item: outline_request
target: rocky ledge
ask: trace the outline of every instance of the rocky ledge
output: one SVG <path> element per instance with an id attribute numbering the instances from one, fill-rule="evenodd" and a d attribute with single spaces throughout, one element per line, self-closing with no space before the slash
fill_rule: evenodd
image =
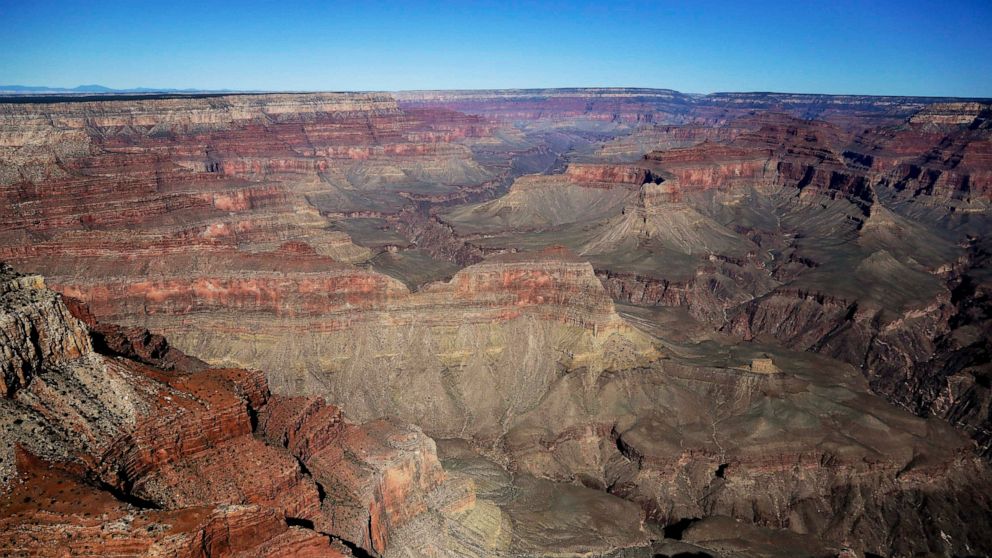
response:
<path id="1" fill-rule="evenodd" d="M 184 370 L 182 364 L 196 361 L 171 349 L 170 371 L 123 357 L 123 343 L 102 354 L 93 348 L 88 326 L 71 314 L 59 295 L 46 289 L 41 277 L 19 275 L 3 267 L 0 323 L 4 324 L 0 358 L 9 387 L 0 403 L 0 476 L 1 555 L 10 556 L 50 556 L 65 550 L 74 555 L 258 556 L 351 556 L 352 550 L 385 553 L 397 530 L 430 510 L 424 502 L 446 482 L 432 441 L 414 427 L 383 421 L 360 426 L 347 421 L 337 409 L 316 400 L 302 401 L 271 396 L 262 373 L 232 369 Z M 471 506 L 473 491 L 466 485 L 463 497 L 449 507 Z M 145 336 L 134 336 L 130 351 L 146 347 Z M 94 323 L 104 337 L 115 328 Z"/>

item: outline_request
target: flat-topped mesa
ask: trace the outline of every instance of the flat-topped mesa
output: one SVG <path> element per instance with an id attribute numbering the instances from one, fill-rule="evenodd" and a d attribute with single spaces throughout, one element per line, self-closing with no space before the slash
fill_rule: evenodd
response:
<path id="1" fill-rule="evenodd" d="M 698 191 L 712 189 L 731 189 L 737 186 L 759 186 L 768 185 L 774 173 L 769 164 L 772 157 L 772 150 L 719 144 L 705 141 L 692 147 L 649 153 L 644 158 L 645 164 L 657 169 L 656 173 L 670 176 L 671 180 L 657 186 L 647 185 L 644 191 L 645 198 L 664 200 L 666 195 L 675 202 L 683 191 Z"/>
<path id="2" fill-rule="evenodd" d="M 660 181 L 660 177 L 654 176 L 649 169 L 642 166 L 629 165 L 594 164 L 570 163 L 566 169 L 565 176 L 571 181 L 580 185 L 608 188 L 619 187 L 630 185 L 638 186 L 650 181 Z"/>
<path id="3" fill-rule="evenodd" d="M 64 282 L 61 290 L 92 305 L 97 315 L 164 333 L 176 348 L 217 365 L 267 369 L 270 384 L 277 393 L 334 395 L 359 420 L 378 418 L 387 407 L 357 394 L 377 391 L 369 375 L 431 376 L 444 367 L 473 369 L 465 378 L 516 369 L 533 374 L 521 359 L 539 359 L 539 378 L 551 378 L 556 367 L 625 368 L 658 358 L 651 338 L 628 326 L 618 315 L 591 265 L 560 249 L 500 256 L 461 270 L 451 281 L 431 284 L 413 294 L 397 280 L 373 271 L 324 262 L 294 243 L 277 258 L 230 266 L 214 256 L 209 263 L 228 273 L 201 272 L 195 261 L 163 259 L 151 278 L 138 282 Z M 510 348 L 521 341 L 533 345 L 533 354 L 518 353 Z M 419 422 L 420 413 L 398 409 L 391 414 Z M 183 277 L 167 269 L 183 269 L 169 262 L 186 261 Z M 289 278 L 271 266 L 298 270 Z"/>
<path id="4" fill-rule="evenodd" d="M 751 372 L 768 375 L 773 374 L 780 374 L 782 372 L 770 357 L 753 358 L 748 368 Z"/>
<path id="5" fill-rule="evenodd" d="M 9 146 L 14 138 L 29 139 L 22 131 L 28 126 L 61 131 L 89 128 L 105 129 L 130 127 L 134 133 L 143 127 L 174 126 L 187 130 L 225 129 L 238 122 L 262 122 L 266 120 L 306 122 L 320 115 L 343 116 L 355 113 L 375 115 L 397 114 L 399 110 L 393 96 L 383 93 L 288 93 L 284 94 L 244 94 L 213 96 L 131 100 L 123 98 L 106 101 L 101 100 L 46 103 L 0 103 L 0 145 Z"/>
<path id="6" fill-rule="evenodd" d="M 448 284 L 432 286 L 431 293 L 451 293 L 454 300 L 467 302 L 473 305 L 484 304 L 495 310 L 499 319 L 511 318 L 526 312 L 533 313 L 544 318 L 590 329 L 597 335 L 629 329 L 616 313 L 613 303 L 595 274 L 592 265 L 562 246 L 553 246 L 538 252 L 501 254 L 459 271 Z"/>
<path id="7" fill-rule="evenodd" d="M 224 262 L 221 255 L 210 261 L 218 270 L 230 270 L 225 274 L 201 269 L 198 263 L 185 268 L 182 276 L 171 274 L 136 282 L 90 283 L 64 281 L 58 287 L 69 296 L 85 301 L 97 316 L 135 322 L 134 316 L 144 314 L 158 325 L 164 325 L 169 316 L 195 316 L 208 311 L 265 314 L 281 318 L 320 321 L 312 324 L 320 331 L 338 331 L 355 324 L 382 321 L 398 324 L 467 322 L 474 323 L 511 319 L 527 312 L 552 320 L 611 331 L 622 327 L 623 322 L 616 317 L 613 306 L 589 264 L 563 248 L 555 247 L 536 252 L 499 255 L 459 271 L 450 282 L 429 284 L 419 293 L 411 293 L 400 281 L 380 273 L 333 262 L 292 243 L 283 248 L 276 258 L 238 254 L 233 262 Z M 179 263 L 178 254 L 156 264 L 165 272 L 170 262 Z M 225 327 L 228 332 L 243 331 L 236 323 Z M 296 271 L 292 280 L 284 276 L 286 268 Z M 432 305 L 449 310 L 444 312 L 427 311 Z"/>
<path id="8" fill-rule="evenodd" d="M 531 376 L 537 390 L 546 388 L 560 369 L 589 368 L 595 370 L 630 367 L 658 358 L 652 339 L 622 321 L 590 264 L 561 249 L 502 255 L 461 270 L 448 282 L 431 283 L 415 293 L 391 276 L 334 262 L 299 243 L 287 243 L 274 254 L 229 253 L 185 254 L 178 249 L 149 260 L 122 261 L 111 257 L 81 260 L 98 277 L 113 274 L 112 280 L 62 278 L 58 285 L 63 292 L 90 305 L 98 319 L 107 319 L 164 333 L 175 347 L 215 365 L 268 370 L 270 384 L 277 393 L 325 395 L 342 404 L 359 420 L 378 418 L 391 406 L 377 400 L 386 384 L 389 391 L 407 392 L 403 383 L 387 379 L 398 374 L 442 392 L 445 379 L 434 376 L 441 370 L 464 370 L 465 390 L 491 375 L 513 370 L 499 389 L 511 390 L 515 374 Z M 421 403 L 407 398 L 389 413 L 450 434 L 465 417 L 464 411 L 453 413 L 448 401 L 441 401 L 435 420 L 422 421 Z M 499 408 L 478 421 L 479 427 L 494 428 L 490 422 L 507 409 Z M 139 273 L 130 266 L 141 266 L 142 281 L 126 281 L 126 277 Z M 521 344 L 532 347 L 527 353 L 514 350 Z M 502 395 L 487 400 L 502 407 Z M 130 347 L 140 356 L 144 347 Z M 71 257 L 62 264 L 76 265 Z"/>
<path id="9" fill-rule="evenodd" d="M 234 313 L 219 309 L 206 313 L 195 311 L 203 304 L 193 290 L 189 308 L 173 307 L 177 314 L 152 313 L 139 316 L 139 323 L 165 333 L 176 347 L 214 364 L 267 369 L 269 384 L 276 393 L 290 395 L 319 395 L 346 408 L 350 416 L 362 421 L 392 416 L 421 425 L 431 435 L 500 435 L 500 417 L 536 403 L 563 370 L 587 369 L 590 373 L 631 368 L 659 358 L 653 339 L 628 325 L 620 318 L 591 266 L 558 248 L 541 252 L 502 255 L 463 269 L 449 281 L 429 284 L 417 292 L 401 291 L 394 296 L 377 297 L 378 291 L 352 292 L 343 304 L 330 303 L 312 313 L 281 312 L 273 318 L 269 297 L 244 296 L 245 306 Z M 329 296 L 318 283 L 315 292 Z M 207 288 L 201 296 L 213 296 L 214 291 Z M 519 385 L 530 385 L 522 397 Z M 286 289 L 296 290 L 292 280 Z"/>
<path id="10" fill-rule="evenodd" d="M 977 102 L 950 102 L 946 103 L 937 103 L 927 106 L 911 116 L 908 120 L 909 125 L 919 126 L 938 127 L 938 128 L 971 125 L 979 126 L 992 118 L 992 104 Z"/>

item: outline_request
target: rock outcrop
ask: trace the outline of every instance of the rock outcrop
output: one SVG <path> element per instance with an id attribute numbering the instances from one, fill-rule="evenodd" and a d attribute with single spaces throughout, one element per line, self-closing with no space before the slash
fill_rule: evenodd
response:
<path id="1" fill-rule="evenodd" d="M 41 277 L 19 275 L 4 266 L 2 320 L 17 326 L 4 330 L 2 365 L 19 371 L 18 381 L 0 402 L 4 452 L 0 457 L 4 535 L 0 543 L 3 555 L 54 556 L 65 543 L 70 553 L 91 555 L 258 556 L 351 556 L 345 543 L 384 553 L 394 532 L 424 512 L 426 495 L 445 479 L 431 440 L 412 427 L 384 421 L 361 426 L 348 423 L 337 410 L 310 399 L 304 404 L 271 396 L 262 373 L 231 369 L 161 370 L 125 358 L 103 355 L 92 350 L 87 326 L 71 315 L 58 294 L 46 289 Z M 331 423 L 307 423 L 288 408 L 329 417 Z M 461 506 L 471 506 L 473 493 L 468 485 Z M 346 494 L 356 494 L 357 500 L 345 501 Z M 284 431 L 274 426 L 282 416 Z"/>
<path id="2" fill-rule="evenodd" d="M 284 397 L 270 393 L 263 373 L 237 369 L 183 370 L 185 363 L 204 364 L 170 348 L 169 370 L 126 358 L 126 353 L 147 346 L 140 341 L 123 348 L 91 344 L 89 327 L 71 313 L 57 293 L 46 289 L 41 277 L 18 275 L 5 265 L 2 277 L 5 288 L 0 314 L 5 323 L 38 326 L 9 328 L 0 365 L 24 367 L 16 389 L 0 399 L 1 448 L 0 461 L 0 554 L 15 556 L 102 555 L 195 557 L 520 556 L 536 550 L 563 556 L 606 556 L 631 549 L 639 555 L 649 554 L 653 537 L 636 505 L 598 491 L 528 478 L 517 479 L 496 464 L 476 457 L 487 470 L 480 476 L 454 462 L 453 472 L 442 465 L 435 442 L 415 426 L 387 418 L 356 425 L 320 397 Z M 72 309 L 102 335 L 120 330 L 94 320 L 78 301 Z M 535 522 L 557 525 L 562 531 L 557 542 L 549 543 Z M 486 485 L 477 500 L 476 481 L 491 483 L 490 474 L 498 475 L 500 487 Z M 6 349 L 34 346 L 35 353 Z M 548 510 L 547 500 L 559 502 Z"/>
<path id="3" fill-rule="evenodd" d="M 0 303 L 5 311 L 0 326 L 0 351 L 0 391 L 6 396 L 12 396 L 17 390 L 26 386 L 41 369 L 43 363 L 58 364 L 66 363 L 90 352 L 92 348 L 85 328 L 70 318 L 69 310 L 59 303 L 55 294 L 45 290 L 44 280 L 38 276 L 27 276 L 18 274 L 5 264 L 0 263 Z"/>

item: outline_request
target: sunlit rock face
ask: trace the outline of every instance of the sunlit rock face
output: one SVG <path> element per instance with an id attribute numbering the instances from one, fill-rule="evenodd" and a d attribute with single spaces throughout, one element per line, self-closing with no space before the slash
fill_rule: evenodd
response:
<path id="1" fill-rule="evenodd" d="M 944 514 L 965 507 L 973 514 L 990 514 L 988 495 L 974 488 L 988 485 L 990 468 L 968 451 L 966 439 L 944 424 L 913 417 L 870 396 L 858 374 L 800 354 L 699 353 L 688 344 L 670 348 L 678 356 L 639 367 L 600 369 L 590 365 L 556 378 L 540 403 L 507 411 L 499 443 L 481 452 L 452 437 L 441 448 L 419 428 L 390 418 L 355 424 L 321 398 L 271 395 L 263 373 L 237 369 L 181 370 L 182 355 L 172 350 L 171 371 L 94 350 L 86 320 L 105 337 L 116 330 L 96 322 L 78 302 L 71 311 L 40 277 L 19 275 L 4 267 L 3 320 L 38 324 L 36 328 L 8 329 L 4 347 L 49 347 L 30 360 L 6 351 L 2 364 L 29 362 L 22 380 L 0 405 L 7 451 L 3 456 L 4 552 L 46 556 L 61 540 L 77 553 L 140 555 L 164 552 L 178 556 L 348 556 L 353 550 L 380 555 L 516 556 L 521 554 L 607 555 L 620 549 L 640 557 L 672 544 L 661 540 L 660 525 L 702 515 L 721 515 L 752 523 L 758 531 L 787 527 L 816 536 L 786 539 L 789 547 L 833 553 L 840 541 L 856 538 L 864 548 L 914 552 L 933 544 L 926 521 L 938 520 L 939 529 L 969 548 L 984 548 L 983 532 Z M 455 284 L 525 306 L 548 294 L 548 275 L 532 275 L 533 256 L 498 258 Z M 613 310 L 598 318 L 590 311 L 560 318 L 618 333 L 629 329 Z M 597 283 L 584 304 L 613 308 Z M 574 265 L 574 257 L 553 249 L 541 258 Z M 566 298 L 571 288 L 558 287 L 556 304 L 582 308 Z M 508 281 L 525 262 L 531 282 Z M 145 347 L 137 338 L 130 349 L 116 343 L 116 354 Z M 705 528 L 731 532 L 741 527 L 716 523 Z M 853 493 L 862 495 L 858 509 L 850 508 Z M 709 544 L 699 532 L 686 540 Z M 554 529 L 550 541 L 540 524 Z M 841 524 L 823 518 L 848 516 Z M 495 289 L 501 280 L 514 288 Z"/>
<path id="2" fill-rule="evenodd" d="M 271 395 L 263 373 L 236 369 L 164 370 L 92 350 L 88 329 L 37 276 L 24 276 L 3 268 L 2 323 L 33 324 L 7 330 L 1 364 L 22 370 L 19 381 L 5 396 L 0 407 L 5 452 L 0 457 L 4 538 L 0 543 L 4 555 L 56 556 L 64 543 L 72 553 L 139 555 L 162 553 L 174 556 L 351 556 L 347 544 L 382 553 L 405 524 L 434 509 L 427 506 L 428 496 L 447 484 L 432 441 L 413 426 L 384 421 L 357 426 L 320 400 L 286 399 Z M 453 510 L 472 508 L 473 486 L 462 483 L 459 501 L 446 503 Z"/>
<path id="3" fill-rule="evenodd" d="M 1 458 L 5 540 L 0 541 L 5 555 L 57 555 L 64 544 L 70 552 L 100 554 L 115 552 L 136 555 L 160 550 L 182 556 L 204 556 L 201 546 L 220 554 L 266 548 L 279 555 L 305 549 L 315 556 L 339 556 L 345 553 L 315 533 L 291 530 L 283 518 L 312 516 L 320 509 L 317 488 L 286 452 L 253 439 L 250 411 L 265 404 L 269 393 L 262 374 L 238 370 L 212 370 L 193 375 L 179 371 L 166 373 L 129 360 L 109 357 L 93 351 L 87 326 L 71 314 L 59 295 L 46 289 L 40 277 L 18 275 L 4 268 L 3 322 L 33 323 L 33 327 L 7 331 L 4 348 L 34 346 L 36 357 L 26 361 L 21 354 L 3 353 L 3 366 L 28 362 L 20 382 L 4 396 L 0 410 L 5 450 Z M 243 467 L 231 469 L 231 459 L 242 460 Z"/>
<path id="4" fill-rule="evenodd" d="M 611 175 L 613 188 L 591 189 L 564 177 L 522 177 L 498 200 L 445 210 L 440 218 L 467 244 L 488 251 L 511 249 L 522 236 L 530 247 L 562 242 L 591 261 L 613 299 L 643 306 L 682 307 L 698 320 L 747 340 L 773 340 L 789 347 L 820 352 L 861 367 L 874 390 L 920 414 L 941 416 L 970 433 L 986 452 L 989 439 L 986 342 L 989 325 L 985 311 L 990 197 L 985 188 L 990 140 L 988 103 L 935 103 L 924 108 L 904 106 L 906 117 L 899 125 L 849 129 L 842 123 L 805 120 L 781 114 L 758 113 L 733 120 L 733 135 L 701 137 L 697 143 L 654 150 L 626 164 L 652 176 L 628 194 L 616 194 L 632 187 L 624 176 Z M 580 174 L 607 176 L 617 171 L 609 156 L 601 150 L 592 153 L 608 162 L 579 164 Z M 658 127 L 658 137 L 675 137 L 671 127 Z M 907 383 L 906 366 L 913 370 Z"/>
<path id="5" fill-rule="evenodd" d="M 203 365 L 171 348 L 167 370 L 118 355 L 146 347 L 136 336 L 131 346 L 99 343 L 118 331 L 114 326 L 94 321 L 86 308 L 75 301 L 71 311 L 40 277 L 20 275 L 3 266 L 0 318 L 4 324 L 33 324 L 5 329 L 1 365 L 22 373 L 1 400 L 0 508 L 4 535 L 0 547 L 3 554 L 36 556 L 93 555 L 207 557 L 232 556 L 452 556 L 516 556 L 537 550 L 568 556 L 605 555 L 626 548 L 649 554 L 652 540 L 637 505 L 592 489 L 557 485 L 528 477 L 517 481 L 505 471 L 496 479 L 505 491 L 526 491 L 508 500 L 487 492 L 478 497 L 473 472 L 442 465 L 435 442 L 414 425 L 386 418 L 357 425 L 320 397 L 285 397 L 271 394 L 263 373 L 239 369 L 183 370 L 184 363 Z M 533 520 L 565 530 L 553 544 L 527 525 Z M 475 456 L 477 466 L 502 471 L 497 464 Z M 90 327 L 102 351 L 93 350 Z M 562 502 L 549 511 L 545 499 Z M 473 454 L 463 451 L 455 466 Z"/>

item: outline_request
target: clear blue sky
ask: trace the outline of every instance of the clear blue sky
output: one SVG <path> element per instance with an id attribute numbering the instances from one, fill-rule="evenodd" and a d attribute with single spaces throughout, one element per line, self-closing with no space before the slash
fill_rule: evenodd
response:
<path id="1" fill-rule="evenodd" d="M 992 97 L 992 0 L 960 1 L 885 0 L 857 2 L 842 0 L 755 2 L 667 1 L 643 2 L 380 2 L 356 0 L 346 2 L 240 1 L 88 1 L 0 0 L 0 84 L 71 86 L 95 83 L 117 88 L 141 86 L 286 90 L 370 90 L 592 86 L 667 87 L 689 92 L 756 91 L 979 96 Z"/>

